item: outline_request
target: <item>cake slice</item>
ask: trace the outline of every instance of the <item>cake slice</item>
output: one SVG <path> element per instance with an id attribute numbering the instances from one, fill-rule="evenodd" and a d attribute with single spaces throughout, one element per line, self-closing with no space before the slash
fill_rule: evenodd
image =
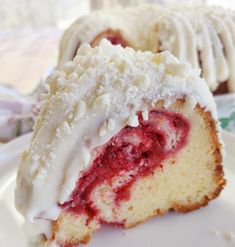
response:
<path id="1" fill-rule="evenodd" d="M 217 120 L 215 104 L 207 85 L 187 63 L 181 63 L 168 52 L 156 54 L 149 52 L 137 52 L 130 48 L 112 45 L 104 39 L 99 46 L 93 48 L 86 44 L 81 46 L 75 59 L 64 66 L 63 70 L 54 72 L 46 79 L 51 89 L 45 96 L 41 111 L 36 123 L 29 149 L 23 154 L 17 177 L 16 200 L 16 207 L 24 217 L 27 225 L 29 237 L 45 246 L 74 247 L 82 243 L 87 243 L 94 232 L 104 223 L 115 225 L 125 228 L 136 226 L 154 216 L 161 216 L 172 210 L 179 212 L 187 212 L 207 205 L 209 201 L 217 197 L 224 186 L 225 182 L 222 165 L 221 143 L 219 137 L 219 126 Z"/>

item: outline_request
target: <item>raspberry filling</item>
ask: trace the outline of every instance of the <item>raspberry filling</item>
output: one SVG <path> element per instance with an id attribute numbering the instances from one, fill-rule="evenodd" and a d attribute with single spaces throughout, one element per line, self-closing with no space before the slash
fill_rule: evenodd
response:
<path id="1" fill-rule="evenodd" d="M 89 168 L 84 172 L 77 182 L 76 187 L 72 193 L 71 200 L 60 206 L 66 210 L 71 211 L 77 214 L 84 213 L 94 216 L 98 216 L 98 211 L 93 202 L 91 194 L 97 186 L 106 183 L 111 187 L 115 197 L 115 203 L 118 207 L 122 201 L 129 200 L 131 195 L 131 187 L 138 178 L 147 176 L 153 173 L 156 168 L 163 168 L 162 162 L 171 155 L 176 154 L 187 143 L 187 139 L 190 128 L 188 120 L 178 113 L 163 111 L 162 109 L 149 112 L 149 120 L 143 120 L 141 113 L 138 114 L 139 123 L 139 127 L 133 127 L 127 126 L 124 128 L 104 145 L 95 150 L 96 156 Z"/>
<path id="2" fill-rule="evenodd" d="M 128 46 L 127 43 L 121 36 L 113 34 L 113 35 L 111 34 L 109 35 L 105 38 L 111 42 L 111 44 L 115 45 L 119 45 L 118 44 L 122 46 L 124 48 Z"/>

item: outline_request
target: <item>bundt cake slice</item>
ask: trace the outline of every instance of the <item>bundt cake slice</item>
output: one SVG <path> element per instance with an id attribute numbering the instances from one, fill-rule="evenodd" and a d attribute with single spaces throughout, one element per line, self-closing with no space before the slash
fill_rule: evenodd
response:
<path id="1" fill-rule="evenodd" d="M 149 52 L 137 52 L 130 48 L 112 45 L 104 39 L 99 46 L 93 48 L 86 44 L 81 46 L 75 59 L 64 66 L 63 70 L 52 73 L 47 80 L 51 90 L 44 97 L 43 105 L 35 126 L 30 147 L 23 155 L 17 178 L 16 205 L 19 211 L 25 218 L 30 237 L 44 246 L 72 247 L 88 242 L 94 232 L 104 223 L 115 225 L 126 228 L 132 227 L 154 216 L 161 216 L 172 210 L 179 212 L 187 212 L 205 206 L 211 200 L 217 197 L 225 184 L 223 174 L 221 148 L 215 105 L 211 94 L 206 84 L 188 64 L 180 62 L 167 52 L 156 54 Z"/>

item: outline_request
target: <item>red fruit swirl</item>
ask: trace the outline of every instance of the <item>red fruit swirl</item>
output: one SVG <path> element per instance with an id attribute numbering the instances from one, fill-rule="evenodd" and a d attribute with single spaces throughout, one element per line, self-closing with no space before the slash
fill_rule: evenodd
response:
<path id="1" fill-rule="evenodd" d="M 90 196 L 96 186 L 106 183 L 112 186 L 113 179 L 125 173 L 129 173 L 129 179 L 120 185 L 113 188 L 115 195 L 116 207 L 123 201 L 130 199 L 131 192 L 131 187 L 138 178 L 147 176 L 153 173 L 156 168 L 162 168 L 162 163 L 165 159 L 179 151 L 187 143 L 187 139 L 190 128 L 188 120 L 178 113 L 159 110 L 149 112 L 149 120 L 144 121 L 141 114 L 138 114 L 139 122 L 139 127 L 134 127 L 126 126 L 113 137 L 103 146 L 97 149 L 97 156 L 89 167 L 82 175 L 77 182 L 76 187 L 72 193 L 71 200 L 61 205 L 65 210 L 73 212 L 77 214 L 84 213 L 98 217 L 99 212 L 95 207 Z"/>
<path id="2" fill-rule="evenodd" d="M 120 36 L 114 34 L 110 34 L 105 38 L 108 40 L 114 45 L 120 45 L 124 48 L 128 46 L 126 41 Z"/>

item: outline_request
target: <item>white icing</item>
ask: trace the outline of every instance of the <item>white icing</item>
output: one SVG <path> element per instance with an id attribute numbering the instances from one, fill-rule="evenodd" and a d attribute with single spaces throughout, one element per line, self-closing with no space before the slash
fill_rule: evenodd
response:
<path id="1" fill-rule="evenodd" d="M 175 55 L 183 61 L 191 62 L 192 65 L 197 69 L 199 60 L 201 62 L 202 74 L 212 91 L 216 90 L 220 83 L 227 81 L 228 83 L 228 90 L 233 93 L 235 89 L 235 72 L 233 68 L 235 61 L 235 25 L 234 20 L 235 12 L 221 8 L 202 5 L 203 6 L 191 7 L 174 7 L 166 9 L 163 15 L 159 19 L 156 24 L 155 30 L 159 31 L 158 39 L 161 44 L 159 48 L 161 50 L 170 50 Z M 171 39 L 173 35 L 175 38 Z"/>
<path id="2" fill-rule="evenodd" d="M 119 31 L 121 35 L 128 43 L 132 47 L 137 50 L 148 50 L 152 51 L 167 50 L 171 52 L 183 62 L 190 62 L 194 68 L 202 68 L 202 74 L 212 91 L 216 90 L 221 82 L 228 81 L 228 88 L 230 92 L 235 92 L 235 72 L 234 68 L 235 60 L 235 12 L 231 10 L 227 10 L 219 7 L 202 5 L 190 6 L 169 6 L 165 8 L 155 5 L 149 5 L 145 4 L 138 7 L 122 9 L 123 8 L 105 10 L 94 12 L 88 16 L 80 18 L 66 31 L 61 41 L 60 48 L 60 54 L 57 68 L 61 68 L 65 62 L 72 59 L 79 45 L 85 42 L 91 43 L 99 34 L 108 30 Z M 143 90 L 148 90 L 148 82 L 139 80 L 141 81 L 135 83 Z M 83 48 L 84 52 L 89 48 L 85 45 Z M 66 71 L 70 71 L 69 67 Z"/>
<path id="3" fill-rule="evenodd" d="M 151 27 L 152 22 L 158 18 L 156 14 L 159 10 L 163 9 L 157 5 L 152 5 L 144 4 L 134 8 L 125 8 L 125 12 L 122 8 L 109 9 L 93 12 L 89 16 L 85 16 L 80 18 L 71 25 L 66 31 L 62 38 L 60 45 L 60 51 L 58 64 L 57 68 L 62 68 L 65 63 L 66 62 L 72 59 L 79 45 L 83 43 L 90 43 L 101 33 L 105 31 L 110 29 L 115 31 L 119 31 L 122 36 L 128 43 L 132 47 L 137 50 L 153 50 L 152 46 L 154 45 L 155 41 L 153 36 L 153 40 L 148 39 L 151 34 L 149 30 Z M 83 48 L 85 51 L 86 47 Z"/>
<path id="4" fill-rule="evenodd" d="M 106 143 L 110 138 L 121 130 L 127 123 L 135 128 L 139 123 L 136 113 L 141 111 L 144 119 L 148 119 L 148 110 L 152 108 L 158 100 L 163 99 L 166 107 L 174 103 L 176 99 L 190 96 L 190 106 L 192 110 L 197 102 L 213 114 L 212 115 L 216 120 L 216 110 L 213 98 L 206 84 L 199 76 L 196 70 L 191 69 L 190 65 L 181 63 L 167 51 L 156 55 L 150 52 L 136 52 L 130 48 L 123 49 L 119 46 L 113 46 L 104 39 L 99 46 L 94 49 L 85 44 L 78 50 L 78 54 L 71 66 L 65 68 L 62 72 L 55 72 L 47 79 L 50 89 L 48 96 L 42 104 L 42 108 L 36 123 L 30 147 L 23 155 L 17 178 L 16 199 L 16 207 L 31 225 L 38 224 L 38 218 L 56 220 L 62 210 L 57 203 L 63 203 L 68 200 L 82 171 L 91 164 L 93 158 L 92 151 L 97 147 Z M 148 90 L 142 90 L 142 83 L 138 85 L 137 81 L 148 82 Z M 70 75 L 75 73 L 77 80 L 70 80 Z M 63 87 L 57 87 L 57 81 L 63 81 Z M 47 237 L 51 233 L 42 227 Z M 166 74 L 169 67 L 174 73 Z M 124 65 L 120 67 L 120 63 Z"/>

